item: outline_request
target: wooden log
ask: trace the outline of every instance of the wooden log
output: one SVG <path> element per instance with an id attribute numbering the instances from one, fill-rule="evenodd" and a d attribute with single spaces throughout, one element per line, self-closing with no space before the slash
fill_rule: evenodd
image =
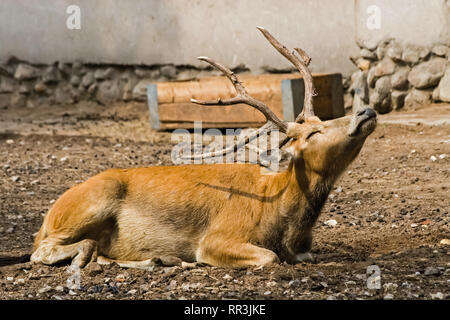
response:
<path id="1" fill-rule="evenodd" d="M 148 103 L 150 114 L 150 122 L 153 129 L 160 130 L 180 128 L 193 128 L 194 121 L 202 121 L 203 128 L 233 128 L 256 127 L 262 125 L 266 120 L 261 113 L 246 105 L 242 104 L 230 106 L 201 106 L 190 102 L 191 98 L 202 100 L 228 99 L 235 95 L 234 86 L 224 77 L 209 77 L 194 81 L 174 82 L 164 82 L 148 85 L 147 90 Z M 303 108 L 304 89 L 303 80 L 299 74 L 276 74 L 253 76 L 243 74 L 239 77 L 250 95 L 268 105 L 275 114 L 282 119 L 289 121 L 293 121 Z M 331 119 L 344 115 L 342 79 L 340 74 L 313 74 L 315 86 L 318 93 L 314 98 L 315 113 L 322 119 Z"/>

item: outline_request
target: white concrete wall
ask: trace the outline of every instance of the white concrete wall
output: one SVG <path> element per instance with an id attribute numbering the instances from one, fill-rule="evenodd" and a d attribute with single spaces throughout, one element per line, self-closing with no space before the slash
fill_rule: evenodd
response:
<path id="1" fill-rule="evenodd" d="M 76 60 L 95 63 L 141 64 L 190 64 L 201 65 L 194 59 L 200 55 L 208 55 L 231 67 L 244 64 L 255 72 L 261 72 L 261 67 L 285 68 L 290 66 L 267 42 L 255 27 L 261 24 L 289 47 L 299 46 L 307 51 L 312 58 L 311 69 L 316 72 L 341 72 L 349 75 L 354 68 L 347 57 L 358 53 L 355 40 L 362 42 L 377 42 L 386 36 L 397 37 L 416 44 L 429 45 L 436 42 L 449 42 L 449 26 L 450 0 L 440 0 L 214 0 L 44 0 L 0 0 L 0 62 L 13 55 L 21 59 L 36 63 L 70 62 Z M 367 6 L 375 4 L 381 7 L 381 30 L 370 30 L 366 28 Z M 67 5 L 76 4 L 81 8 L 81 30 L 66 29 Z"/>
<path id="2" fill-rule="evenodd" d="M 196 57 L 202 55 L 210 56 L 231 67 L 244 64 L 255 72 L 261 72 L 261 67 L 284 68 L 291 66 L 268 43 L 256 29 L 258 25 L 264 26 L 289 47 L 299 46 L 307 51 L 313 59 L 311 67 L 315 72 L 334 71 L 350 73 L 353 68 L 347 57 L 357 52 L 354 31 L 354 0 L 188 0 L 136 0 L 132 1 L 114 0 L 95 1 L 91 0 L 0 0 L 0 62 L 12 55 L 36 63 L 70 62 L 75 60 L 98 63 L 143 64 L 161 64 L 165 63 L 202 65 L 196 62 Z M 81 30 L 67 30 L 66 25 L 66 6 L 76 3 L 81 9 Z"/>
<path id="3" fill-rule="evenodd" d="M 450 45 L 450 0 L 355 0 L 356 33 L 357 41 L 369 47 L 375 45 L 381 40 L 387 38 L 395 38 L 410 43 L 423 46 L 431 46 L 437 43 Z M 372 5 L 379 7 L 380 19 L 380 28 L 367 27 L 367 21 L 373 13 L 367 11 L 368 7 Z"/>

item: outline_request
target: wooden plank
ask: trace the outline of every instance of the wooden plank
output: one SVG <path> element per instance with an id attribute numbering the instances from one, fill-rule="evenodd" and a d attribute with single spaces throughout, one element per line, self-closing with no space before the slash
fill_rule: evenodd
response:
<path id="1" fill-rule="evenodd" d="M 202 121 L 204 128 L 215 128 L 259 126 L 265 122 L 265 118 L 261 113 L 250 107 L 242 104 L 231 106 L 202 106 L 191 103 L 189 99 L 208 100 L 214 100 L 218 98 L 226 99 L 235 96 L 235 89 L 226 77 L 211 77 L 194 81 L 172 82 L 163 82 L 148 87 L 148 99 L 152 128 L 160 130 L 179 128 L 192 128 L 194 121 Z M 268 105 L 277 116 L 288 121 L 293 121 L 298 113 L 302 111 L 304 94 L 303 79 L 298 74 L 275 74 L 254 76 L 250 75 L 241 75 L 240 78 L 250 95 Z M 334 118 L 343 114 L 343 103 L 342 82 L 340 74 L 313 74 L 315 86 L 318 93 L 314 98 L 315 112 L 322 119 Z M 342 113 L 339 109 L 342 104 Z"/>

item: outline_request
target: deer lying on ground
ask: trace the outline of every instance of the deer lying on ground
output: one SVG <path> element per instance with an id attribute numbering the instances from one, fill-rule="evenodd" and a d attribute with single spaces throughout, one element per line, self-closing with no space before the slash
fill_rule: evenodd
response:
<path id="1" fill-rule="evenodd" d="M 376 128 L 376 113 L 368 107 L 353 115 L 323 122 L 314 115 L 313 106 L 314 85 L 312 76 L 307 67 L 310 59 L 302 49 L 291 52 L 281 44 L 265 29 L 258 28 L 272 45 L 298 69 L 303 76 L 305 87 L 304 107 L 294 123 L 282 121 L 263 103 L 251 97 L 237 78 L 229 69 L 206 57 L 200 58 L 223 72 L 234 85 L 238 96 L 228 100 L 204 101 L 191 100 L 196 103 L 206 105 L 228 105 L 244 103 L 262 112 L 267 120 L 266 124 L 239 143 L 244 145 L 257 136 L 279 129 L 287 137 L 279 142 L 279 148 L 285 145 L 292 156 L 287 170 L 270 175 L 262 174 L 258 164 L 213 164 L 170 166 L 124 169 L 112 169 L 99 174 L 65 192 L 55 203 L 46 216 L 36 237 L 31 260 L 52 265 L 72 258 L 72 264 L 81 267 L 92 261 L 103 263 L 114 261 L 125 267 L 145 268 L 151 265 L 153 257 L 174 256 L 188 262 L 200 262 L 215 266 L 236 267 L 262 265 L 281 261 L 296 263 L 308 256 L 312 239 L 311 231 L 335 181 L 359 153 L 367 137 Z M 191 157 L 207 157 L 237 151 L 229 148 L 207 154 L 195 155 Z"/>

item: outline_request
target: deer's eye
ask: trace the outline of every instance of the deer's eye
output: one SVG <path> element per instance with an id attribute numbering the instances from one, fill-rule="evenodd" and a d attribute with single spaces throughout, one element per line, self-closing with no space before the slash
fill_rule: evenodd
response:
<path id="1" fill-rule="evenodd" d="M 319 130 L 315 131 L 312 131 L 311 134 L 310 132 L 306 138 L 307 139 L 311 138 L 311 137 L 317 133 L 321 133 L 320 132 Z"/>

